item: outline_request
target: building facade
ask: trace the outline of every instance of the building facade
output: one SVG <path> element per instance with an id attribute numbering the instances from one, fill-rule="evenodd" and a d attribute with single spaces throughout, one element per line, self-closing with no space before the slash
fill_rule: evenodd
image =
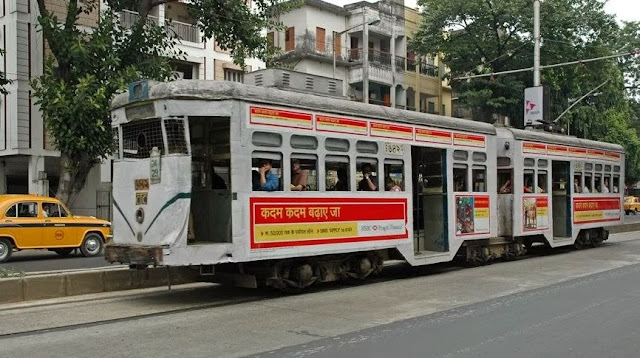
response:
<path id="1" fill-rule="evenodd" d="M 321 0 L 306 0 L 303 6 L 281 16 L 280 20 L 285 26 L 285 31 L 270 31 L 267 35 L 274 46 L 284 51 L 280 61 L 293 70 L 342 80 L 345 95 L 352 100 L 425 112 L 451 115 L 451 88 L 442 78 L 445 70 L 438 58 L 415 55 L 408 45 L 412 36 L 418 29 L 420 18 L 418 11 L 404 6 L 403 2 L 385 0 L 374 3 L 360 2 L 340 7 Z"/>
<path id="2" fill-rule="evenodd" d="M 8 86 L 9 95 L 0 96 L 0 193 L 22 193 L 55 194 L 59 175 L 60 156 L 45 128 L 42 117 L 33 97 L 30 81 L 43 73 L 44 62 L 48 54 L 40 32 L 37 27 L 38 7 L 36 0 L 0 0 L 0 48 L 5 49 L 5 55 L 0 57 L 0 66 L 13 83 Z M 186 3 L 180 1 L 159 5 L 150 12 L 150 20 L 166 26 L 171 26 L 181 41 L 179 48 L 186 54 L 185 59 L 173 63 L 178 76 L 185 79 L 208 79 L 242 81 L 244 71 L 233 63 L 229 54 L 219 48 L 213 40 L 204 40 L 193 19 L 189 16 Z M 93 215 L 108 218 L 110 214 L 110 187 L 111 177 L 110 162 L 106 161 L 103 165 L 95 167 L 89 175 L 85 188 L 71 206 L 77 214 Z M 98 10 L 91 14 L 82 14 L 78 22 L 79 27 L 89 28 L 97 26 L 99 18 Z M 47 0 L 46 5 L 49 10 L 64 18 L 67 0 Z M 133 11 L 122 11 L 121 16 L 122 26 L 130 26 L 139 16 Z M 264 68 L 264 64 L 257 60 L 247 60 L 247 70 Z"/>

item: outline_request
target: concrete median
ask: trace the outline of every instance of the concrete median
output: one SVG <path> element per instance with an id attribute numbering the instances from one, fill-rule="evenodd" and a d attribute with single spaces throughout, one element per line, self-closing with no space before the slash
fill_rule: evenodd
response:
<path id="1" fill-rule="evenodd" d="M 142 271 L 123 269 L 101 271 L 73 272 L 64 272 L 53 274 L 47 274 L 0 279 L 0 303 L 9 303 L 25 301 L 56 298 L 68 296 L 142 288 L 147 288 L 196 282 L 199 272 L 189 268 L 174 268 L 158 267 Z"/>

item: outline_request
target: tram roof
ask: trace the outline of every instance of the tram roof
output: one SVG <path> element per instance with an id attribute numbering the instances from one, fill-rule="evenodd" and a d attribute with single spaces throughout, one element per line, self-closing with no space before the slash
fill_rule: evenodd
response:
<path id="1" fill-rule="evenodd" d="M 524 130 L 513 128 L 502 128 L 498 130 L 503 130 L 511 132 L 514 139 L 519 140 L 523 140 L 562 145 L 567 145 L 618 152 L 624 153 L 625 149 L 619 145 L 610 143 L 585 139 L 564 135 L 532 130 Z"/>
<path id="2" fill-rule="evenodd" d="M 328 97 L 269 88 L 253 86 L 227 81 L 197 80 L 180 80 L 169 82 L 149 82 L 149 100 L 170 99 L 219 100 L 235 99 L 250 102 L 284 106 L 347 115 L 415 124 L 419 124 L 485 134 L 497 134 L 494 126 L 490 124 L 464 119 L 443 116 L 397 109 L 378 105 L 374 105 L 351 101 L 345 99 Z M 129 104 L 129 94 L 126 92 L 115 97 L 112 103 L 112 109 L 120 108 Z"/>

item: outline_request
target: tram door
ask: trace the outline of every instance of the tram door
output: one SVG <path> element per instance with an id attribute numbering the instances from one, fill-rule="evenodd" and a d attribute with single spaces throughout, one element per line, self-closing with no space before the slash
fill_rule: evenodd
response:
<path id="1" fill-rule="evenodd" d="M 560 238 L 571 237 L 571 205 L 571 182 L 569 175 L 570 162 L 565 161 L 552 161 L 552 180 L 553 184 L 552 191 L 553 229 L 553 236 Z"/>
<path id="2" fill-rule="evenodd" d="M 413 213 L 414 245 L 416 253 L 427 252 L 445 252 L 449 250 L 448 243 L 448 238 L 446 172 L 446 150 L 413 146 L 412 151 L 413 195 Z"/>

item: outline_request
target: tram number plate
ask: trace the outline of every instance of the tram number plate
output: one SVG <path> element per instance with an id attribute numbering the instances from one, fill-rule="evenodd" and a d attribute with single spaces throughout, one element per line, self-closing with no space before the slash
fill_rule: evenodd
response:
<path id="1" fill-rule="evenodd" d="M 385 143 L 385 153 L 388 154 L 401 155 L 404 153 L 403 146 L 402 144 L 392 143 Z"/>
<path id="2" fill-rule="evenodd" d="M 143 205 L 147 205 L 148 201 L 148 192 L 138 192 L 140 193 L 136 193 L 136 205 L 138 206 Z"/>

